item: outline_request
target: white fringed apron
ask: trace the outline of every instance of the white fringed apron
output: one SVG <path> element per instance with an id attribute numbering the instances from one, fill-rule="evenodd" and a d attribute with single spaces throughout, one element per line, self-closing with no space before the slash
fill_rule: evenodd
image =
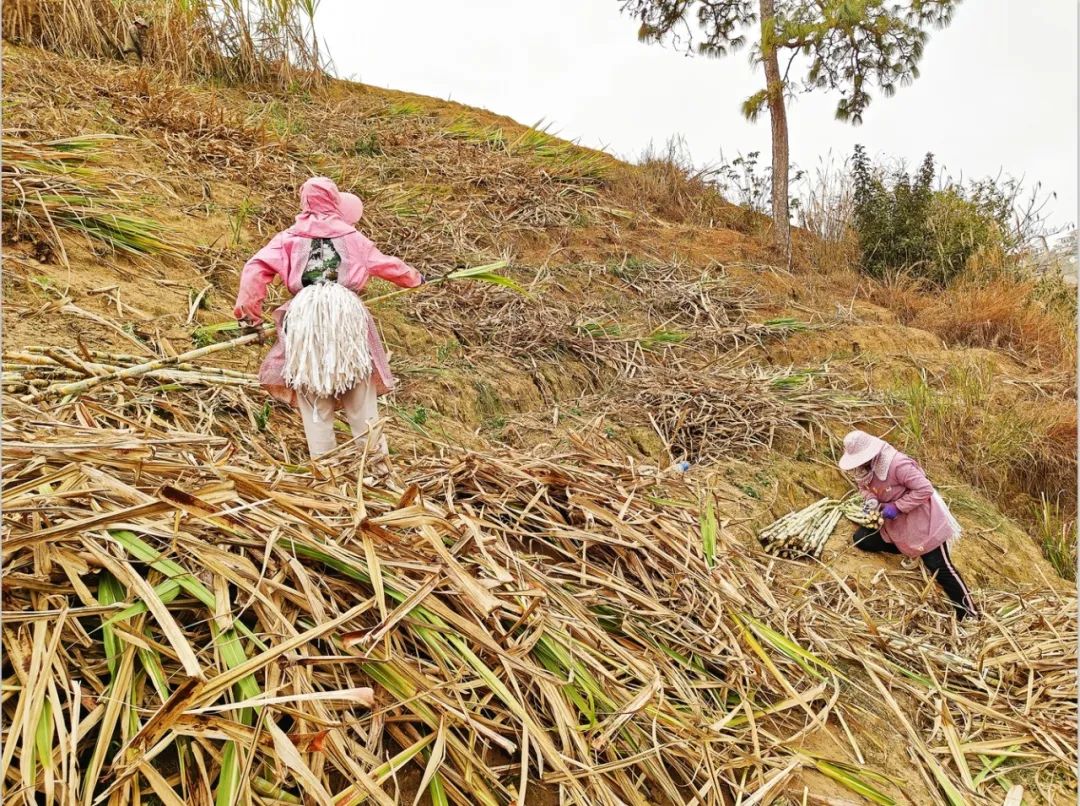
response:
<path id="1" fill-rule="evenodd" d="M 299 394 L 309 398 L 335 398 L 366 381 L 372 373 L 372 361 L 368 341 L 369 313 L 357 295 L 338 282 L 317 282 L 304 288 L 292 299 L 284 324 L 285 363 L 283 373 L 286 384 Z"/>

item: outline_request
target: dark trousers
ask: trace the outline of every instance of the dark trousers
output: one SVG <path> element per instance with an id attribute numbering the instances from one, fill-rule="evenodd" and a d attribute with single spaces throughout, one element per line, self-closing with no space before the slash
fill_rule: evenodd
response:
<path id="1" fill-rule="evenodd" d="M 977 610 L 966 586 L 952 563 L 946 543 L 937 548 L 920 556 L 921 560 L 949 598 L 954 608 L 958 621 L 970 615 L 977 616 Z M 879 531 L 860 526 L 856 529 L 853 540 L 856 547 L 866 552 L 901 554 L 900 550 L 893 544 L 885 540 Z"/>

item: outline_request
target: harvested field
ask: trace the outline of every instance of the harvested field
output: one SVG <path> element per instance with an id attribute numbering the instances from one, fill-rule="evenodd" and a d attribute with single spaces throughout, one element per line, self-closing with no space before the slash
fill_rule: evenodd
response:
<path id="1" fill-rule="evenodd" d="M 566 455 L 449 451 L 410 467 L 399 482 L 372 489 L 349 451 L 318 473 L 272 468 L 265 455 L 221 436 L 196 395 L 143 383 L 117 389 L 107 406 L 88 396 L 44 412 L 10 401 L 5 417 L 4 631 L 7 651 L 4 780 L 16 799 L 35 791 L 56 803 L 216 797 L 261 802 L 398 803 L 414 769 L 431 795 L 459 803 L 531 802 L 540 790 L 567 803 L 729 803 L 743 794 L 787 791 L 813 770 L 881 803 L 904 802 L 892 746 L 864 728 L 892 724 L 928 789 L 962 793 L 966 803 L 988 802 L 1001 776 L 1024 772 L 1050 803 L 1071 772 L 1075 716 L 1075 597 L 1050 591 L 984 595 L 985 621 L 955 636 L 940 606 L 914 606 L 886 585 L 860 590 L 822 564 L 808 577 L 748 546 L 699 504 L 697 489 L 583 444 Z"/>
<path id="2" fill-rule="evenodd" d="M 1054 489 L 1076 464 L 1064 438 L 1075 431 L 1074 368 L 1024 366 L 996 350 L 954 349 L 872 304 L 859 276 L 799 260 L 787 269 L 756 234 L 761 221 L 661 162 L 635 167 L 479 109 L 346 82 L 318 80 L 295 92 L 239 83 L 190 61 L 182 72 L 71 57 L 5 43 L 3 544 L 0 778 L 6 803 L 37 804 L 437 804 L 998 804 L 1021 789 L 1026 803 L 1075 802 L 1076 598 L 1021 527 L 1035 494 L 1064 566 L 1075 543 L 1075 499 Z M 222 352 L 241 263 L 294 215 L 296 186 L 322 172 L 365 197 L 364 232 L 433 279 L 495 260 L 528 295 L 472 278 L 391 297 L 376 283 L 368 298 L 402 384 L 382 404 L 396 472 L 375 483 L 352 446 L 311 467 L 296 413 L 270 401 L 254 382 L 262 350 L 251 342 Z M 836 439 L 852 424 L 870 427 L 921 458 L 966 527 L 956 555 L 986 618 L 958 628 L 932 579 L 889 558 L 857 556 L 840 528 L 816 561 L 789 561 L 762 553 L 753 529 L 819 498 L 843 498 L 850 486 L 835 470 Z M 1014 445 L 1034 445 L 1027 482 L 995 470 Z M 974 422 L 961 468 L 949 462 L 961 424 Z M 977 358 L 1002 372 L 959 373 Z"/>

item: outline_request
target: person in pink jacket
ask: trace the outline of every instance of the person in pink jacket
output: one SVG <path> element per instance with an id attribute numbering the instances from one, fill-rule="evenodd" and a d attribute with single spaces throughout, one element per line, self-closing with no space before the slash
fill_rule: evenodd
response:
<path id="1" fill-rule="evenodd" d="M 853 538 L 855 546 L 864 551 L 900 554 L 920 559 L 951 600 L 958 620 L 979 615 L 970 593 L 951 560 L 948 544 L 959 536 L 961 528 L 918 464 L 883 440 L 861 431 L 852 431 L 844 438 L 844 453 L 839 461 L 839 468 L 852 474 L 863 497 L 876 502 L 883 519 L 881 530 L 858 527 Z"/>
<path id="2" fill-rule="evenodd" d="M 300 190 L 301 211 L 291 227 L 279 233 L 244 265 L 234 312 L 240 322 L 258 326 L 262 321 L 262 306 L 269 284 L 278 278 L 294 297 L 272 313 L 278 339 L 260 367 L 259 381 L 277 400 L 299 407 L 311 456 L 316 459 L 337 447 L 333 427 L 334 411 L 342 409 L 356 439 L 366 434 L 375 469 L 386 469 L 386 440 L 378 432 L 377 397 L 393 388 L 394 380 L 375 324 L 359 297 L 370 277 L 378 277 L 403 287 L 415 287 L 423 283 L 422 275 L 399 259 L 382 254 L 355 226 L 362 216 L 363 204 L 354 194 L 341 193 L 331 179 L 318 177 L 307 180 Z"/>

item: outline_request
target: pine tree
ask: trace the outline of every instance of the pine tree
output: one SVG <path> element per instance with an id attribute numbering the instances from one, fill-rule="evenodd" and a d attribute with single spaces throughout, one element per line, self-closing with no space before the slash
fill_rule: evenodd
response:
<path id="1" fill-rule="evenodd" d="M 769 111 L 772 131 L 772 209 L 775 244 L 790 253 L 790 220 L 788 190 L 789 150 L 785 95 L 820 89 L 839 92 L 836 118 L 858 124 L 871 101 L 870 89 L 876 86 L 886 97 L 918 77 L 918 66 L 930 28 L 947 26 L 958 0 L 908 0 L 899 3 L 880 0 L 620 0 L 622 10 L 640 20 L 639 38 L 646 43 L 668 39 L 709 56 L 723 56 L 746 45 L 753 34 L 752 60 L 764 66 L 765 88 L 746 99 L 741 110 L 748 119 L 755 120 L 766 107 Z"/>

